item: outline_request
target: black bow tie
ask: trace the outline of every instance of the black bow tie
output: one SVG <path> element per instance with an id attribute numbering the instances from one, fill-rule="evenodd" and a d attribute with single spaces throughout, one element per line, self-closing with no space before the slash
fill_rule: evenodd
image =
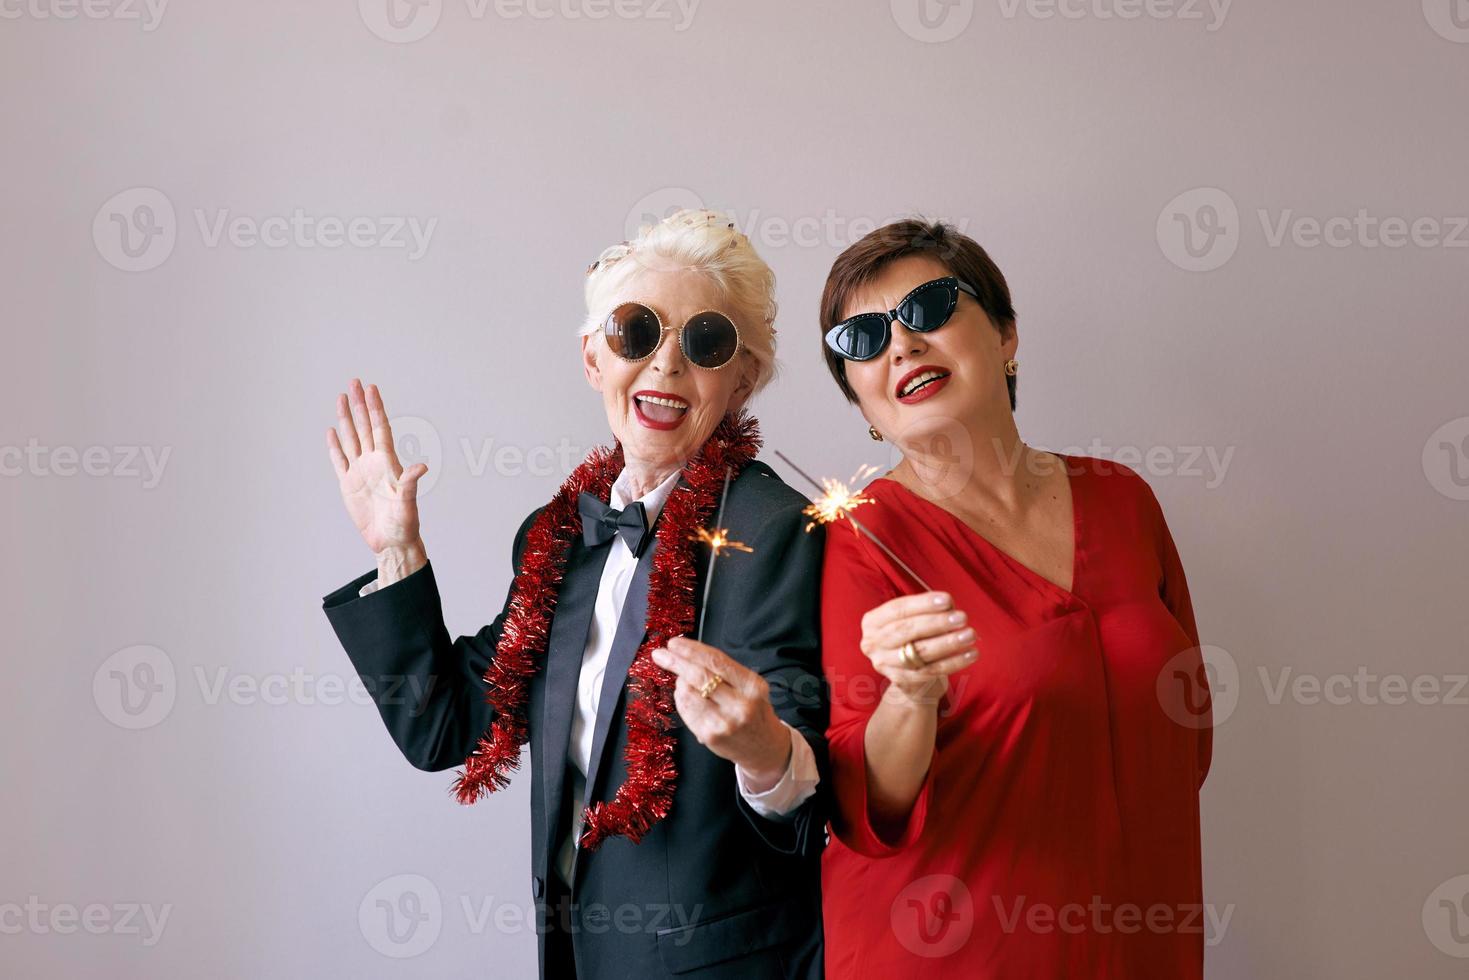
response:
<path id="1" fill-rule="evenodd" d="M 639 557 L 648 532 L 645 508 L 641 501 L 635 501 L 622 510 L 615 509 L 592 494 L 581 492 L 578 497 L 578 508 L 583 524 L 583 539 L 588 546 L 595 547 L 610 541 L 616 535 L 620 535 L 627 544 L 635 557 Z"/>

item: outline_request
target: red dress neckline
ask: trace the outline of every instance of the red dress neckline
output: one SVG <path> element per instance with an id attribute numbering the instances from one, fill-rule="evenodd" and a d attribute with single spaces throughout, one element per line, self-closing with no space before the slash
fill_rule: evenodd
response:
<path id="1" fill-rule="evenodd" d="M 1065 604 L 1086 605 L 1078 591 L 1084 561 L 1083 534 L 1084 525 L 1080 473 L 1084 468 L 1076 465 L 1071 455 L 1051 452 L 1064 461 L 1071 497 L 1073 544 L 1070 588 L 1063 587 L 1042 575 L 996 545 L 975 528 L 942 506 L 916 493 L 900 482 L 887 476 L 874 479 L 868 486 L 881 482 L 892 485 L 900 492 L 966 532 L 986 549 L 1026 578 L 1051 591 Z"/>

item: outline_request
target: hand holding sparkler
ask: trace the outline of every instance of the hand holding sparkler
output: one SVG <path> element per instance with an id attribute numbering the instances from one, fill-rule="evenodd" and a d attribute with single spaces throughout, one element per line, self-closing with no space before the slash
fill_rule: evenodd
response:
<path id="1" fill-rule="evenodd" d="M 749 669 L 718 648 L 683 637 L 674 637 L 651 654 L 655 663 L 676 675 L 675 702 L 680 718 L 697 740 L 714 754 L 735 764 L 742 771 L 746 785 L 754 792 L 763 792 L 773 787 L 784 774 L 792 755 L 792 732 L 778 717 L 771 702 L 769 684 L 761 674 Z"/>
<path id="2" fill-rule="evenodd" d="M 876 545 L 924 590 L 923 594 L 896 597 L 868 611 L 863 618 L 862 652 L 869 658 L 875 670 L 890 682 L 888 690 L 909 704 L 932 706 L 948 689 L 947 675 L 972 664 L 977 658 L 975 630 L 967 626 L 967 614 L 952 609 L 952 598 L 946 593 L 936 592 L 879 538 L 851 514 L 857 506 L 875 502 L 853 488 L 876 469 L 863 465 L 848 484 L 828 477 L 819 483 L 777 450 L 776 455 L 823 494 L 802 512 L 814 518 L 806 529 L 844 519 Z"/>
<path id="3" fill-rule="evenodd" d="M 708 544 L 710 549 L 696 638 L 674 637 L 651 654 L 655 663 L 676 675 L 675 702 L 680 717 L 703 746 L 737 766 L 754 792 L 763 792 L 777 784 L 792 754 L 791 733 L 772 709 L 767 680 L 718 649 L 701 641 L 718 557 L 726 550 L 753 552 L 752 548 L 732 538 L 723 521 L 733 471 L 727 467 L 713 529 L 700 528 L 691 539 Z"/>

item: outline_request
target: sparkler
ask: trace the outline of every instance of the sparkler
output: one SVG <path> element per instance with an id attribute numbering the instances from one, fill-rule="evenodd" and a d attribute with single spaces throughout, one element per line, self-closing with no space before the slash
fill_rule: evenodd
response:
<path id="1" fill-rule="evenodd" d="M 871 531 L 858 521 L 851 513 L 856 507 L 874 500 L 850 488 L 847 483 L 831 478 L 825 478 L 819 482 L 808 474 L 778 450 L 774 453 L 822 494 L 802 512 L 814 518 L 807 526 L 807 531 L 818 524 L 827 524 L 844 518 L 857 531 L 866 536 L 918 584 L 925 591 L 933 590 L 918 574 Z M 875 471 L 876 467 L 862 466 L 849 482 L 855 484 Z"/>
<path id="2" fill-rule="evenodd" d="M 706 574 L 706 579 L 696 636 L 697 640 L 702 641 L 702 636 L 714 574 L 715 562 L 718 556 L 726 549 L 743 551 L 748 553 L 754 551 L 751 547 L 730 538 L 729 532 L 723 525 L 723 518 L 731 477 L 731 469 L 727 466 L 720 501 L 715 518 L 715 527 L 712 531 L 702 527 L 692 536 L 692 540 L 706 543 L 711 547 Z"/>

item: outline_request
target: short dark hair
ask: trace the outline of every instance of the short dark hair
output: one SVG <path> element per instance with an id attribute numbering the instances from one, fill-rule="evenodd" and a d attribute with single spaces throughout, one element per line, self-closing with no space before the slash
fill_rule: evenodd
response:
<path id="1" fill-rule="evenodd" d="M 975 241 L 950 224 L 911 217 L 877 228 L 844 250 L 835 261 L 828 276 L 820 302 L 820 326 L 822 337 L 838 322 L 853 292 L 873 281 L 889 263 L 914 253 L 931 255 L 957 277 L 972 286 L 978 294 L 978 302 L 1003 336 L 1015 325 L 1015 314 L 1006 280 L 986 251 Z M 846 362 L 822 343 L 822 350 L 828 369 L 849 402 L 856 403 L 858 399 L 846 376 Z M 1016 376 L 1006 376 L 1011 410 L 1016 408 Z"/>

